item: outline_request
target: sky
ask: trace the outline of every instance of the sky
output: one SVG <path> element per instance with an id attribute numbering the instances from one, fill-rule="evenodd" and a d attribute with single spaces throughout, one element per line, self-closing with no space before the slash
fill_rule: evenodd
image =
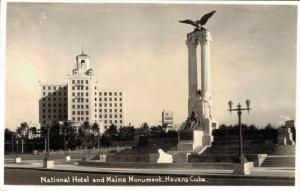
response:
<path id="1" fill-rule="evenodd" d="M 92 65 L 99 87 L 106 90 L 120 90 L 124 92 L 125 124 L 130 123 L 136 125 L 146 122 L 151 125 L 157 125 L 161 123 L 161 113 L 163 109 L 174 111 L 174 123 L 179 124 L 186 120 L 187 116 L 188 86 L 188 77 L 187 48 L 185 44 L 186 34 L 192 31 L 194 27 L 177 22 L 183 19 L 199 19 L 203 14 L 215 9 L 217 13 L 208 21 L 206 28 L 211 31 L 212 40 L 211 47 L 211 73 L 213 104 L 213 118 L 220 123 L 231 124 L 237 123 L 237 115 L 228 113 L 228 101 L 232 100 L 236 106 L 239 102 L 245 106 L 245 99 L 250 99 L 252 109 L 249 114 L 243 113 L 242 119 L 244 123 L 261 126 L 271 123 L 279 126 L 286 120 L 295 119 L 296 101 L 296 59 L 297 11 L 296 6 L 286 5 L 237 5 L 145 4 L 85 4 L 29 3 L 8 3 L 7 9 L 6 60 L 6 84 L 5 95 L 6 105 L 5 116 L 7 128 L 14 129 L 23 121 L 38 123 L 38 101 L 40 94 L 39 81 L 43 83 L 67 83 L 67 75 L 75 66 L 75 57 L 83 51 L 90 56 Z"/>

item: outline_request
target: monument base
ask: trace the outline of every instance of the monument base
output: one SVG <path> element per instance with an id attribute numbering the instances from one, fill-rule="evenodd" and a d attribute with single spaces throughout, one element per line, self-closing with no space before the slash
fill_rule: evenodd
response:
<path id="1" fill-rule="evenodd" d="M 16 157 L 14 161 L 14 162 L 18 164 L 19 163 L 21 163 L 21 157 Z"/>
<path id="2" fill-rule="evenodd" d="M 252 169 L 254 165 L 253 162 L 246 162 L 242 163 L 233 163 L 233 174 L 236 175 L 246 175 L 251 173 L 251 167 Z"/>
<path id="3" fill-rule="evenodd" d="M 183 130 L 178 132 L 178 139 L 177 150 L 180 151 L 190 151 L 195 150 L 200 147 L 206 146 L 210 146 L 212 141 L 213 141 L 213 136 L 207 135 L 206 136 L 203 130 Z"/>
<path id="4" fill-rule="evenodd" d="M 44 160 L 43 163 L 43 167 L 46 168 L 54 168 L 54 161 L 50 160 Z"/>

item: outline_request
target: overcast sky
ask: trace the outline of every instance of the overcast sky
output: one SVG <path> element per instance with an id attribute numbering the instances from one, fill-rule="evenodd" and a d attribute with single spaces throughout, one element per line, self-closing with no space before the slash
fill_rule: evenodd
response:
<path id="1" fill-rule="evenodd" d="M 270 123 L 278 124 L 286 120 L 295 118 L 296 60 L 297 11 L 296 6 L 250 5 L 189 5 L 147 4 L 68 4 L 8 3 L 7 10 L 6 101 L 6 121 L 7 127 L 13 129 L 22 121 L 38 122 L 38 108 L 39 90 L 38 81 L 50 83 L 66 83 L 67 75 L 75 66 L 75 56 L 81 53 L 82 48 L 91 58 L 91 63 L 100 88 L 105 89 L 122 90 L 125 95 L 125 123 L 140 124 L 147 121 L 150 125 L 160 124 L 162 109 L 174 111 L 175 123 L 181 124 L 187 117 L 187 108 L 188 90 L 186 33 L 191 32 L 193 28 L 177 21 L 186 18 L 199 19 L 203 14 L 212 10 L 217 10 L 216 14 L 210 19 L 206 26 L 211 32 L 213 40 L 211 47 L 213 111 L 215 119 L 221 123 L 232 124 L 237 122 L 236 114 L 229 116 L 227 103 L 230 99 L 236 104 L 250 98 L 252 109 L 249 115 L 243 114 L 243 122 L 250 124 L 264 125 Z"/>

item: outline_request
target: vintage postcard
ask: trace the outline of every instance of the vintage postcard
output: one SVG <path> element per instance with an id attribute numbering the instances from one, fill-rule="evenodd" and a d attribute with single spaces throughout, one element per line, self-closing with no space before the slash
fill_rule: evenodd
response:
<path id="1" fill-rule="evenodd" d="M 269 2 L 252 3 L 198 2 L 83 2 L 34 2 L 4 1 L 2 5 L 2 56 L 4 104 L 3 111 L 3 186 L 23 185 L 66 186 L 122 186 L 126 185 L 153 186 L 227 186 L 287 186 L 291 189 L 295 189 L 297 177 L 296 166 L 296 100 L 298 4 Z"/>

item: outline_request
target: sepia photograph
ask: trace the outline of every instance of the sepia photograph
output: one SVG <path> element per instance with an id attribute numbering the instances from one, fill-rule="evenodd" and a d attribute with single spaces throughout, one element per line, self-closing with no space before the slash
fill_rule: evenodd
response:
<path id="1" fill-rule="evenodd" d="M 277 4 L 272 2 L 250 3 L 239 3 L 163 2 L 70 2 L 23 2 L 3 1 L 1 8 L 6 19 L 1 18 L 2 28 L 1 36 L 5 35 L 1 65 L 4 74 L 3 139 L 3 186 L 21 185 L 68 186 L 84 185 L 89 186 L 207 186 L 286 186 L 296 189 L 296 103 L 298 3 Z"/>

